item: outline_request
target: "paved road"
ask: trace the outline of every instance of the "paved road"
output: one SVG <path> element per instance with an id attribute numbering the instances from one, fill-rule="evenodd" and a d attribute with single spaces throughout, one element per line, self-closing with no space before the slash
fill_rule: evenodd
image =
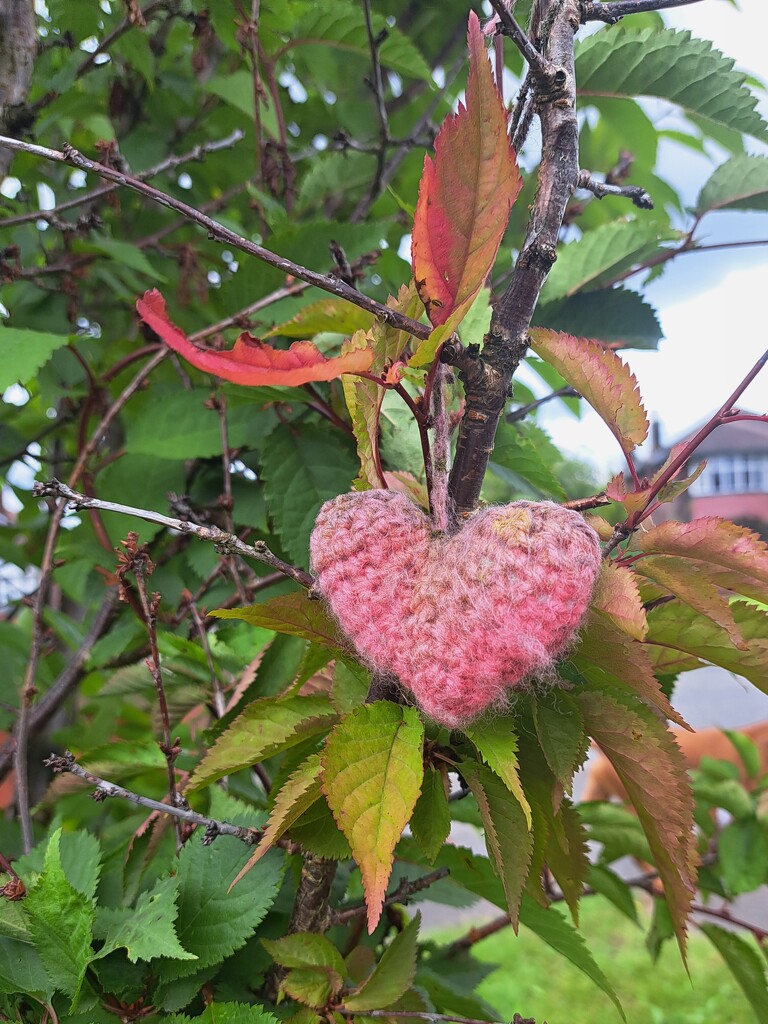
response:
<path id="1" fill-rule="evenodd" d="M 696 730 L 708 727 L 736 728 L 768 717 L 768 697 L 749 682 L 717 668 L 705 668 L 681 675 L 674 694 L 673 704 Z M 426 925 L 437 927 L 461 923 L 476 924 L 498 916 L 499 909 L 484 900 L 462 909 L 426 901 L 419 905 Z M 764 887 L 755 893 L 737 899 L 732 905 L 734 916 L 768 928 L 768 887 Z M 452 839 L 455 843 L 469 847 L 477 852 L 485 852 L 484 840 L 473 827 L 457 823 L 452 830 Z M 636 866 L 627 859 L 616 866 L 622 875 L 629 878 L 637 873 Z M 584 785 L 584 771 L 577 775 L 574 786 L 574 794 L 577 801 Z"/>

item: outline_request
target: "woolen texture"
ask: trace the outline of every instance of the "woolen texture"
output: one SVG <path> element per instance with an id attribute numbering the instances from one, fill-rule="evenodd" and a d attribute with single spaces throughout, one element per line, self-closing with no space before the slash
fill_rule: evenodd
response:
<path id="1" fill-rule="evenodd" d="M 322 506 L 311 537 L 311 565 L 319 590 L 362 660 L 378 672 L 396 676 L 412 693 L 418 706 L 437 722 L 451 728 L 466 724 L 485 710 L 503 702 L 507 690 L 547 672 L 572 639 L 587 608 L 601 563 L 598 537 L 578 514 L 552 503 L 519 502 L 480 510 L 455 536 L 436 534 L 429 518 L 407 496 L 387 489 L 340 495 Z"/>

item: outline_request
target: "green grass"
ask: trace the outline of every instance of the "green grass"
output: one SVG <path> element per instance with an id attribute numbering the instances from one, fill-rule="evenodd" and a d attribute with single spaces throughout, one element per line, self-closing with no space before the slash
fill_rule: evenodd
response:
<path id="1" fill-rule="evenodd" d="M 708 940 L 692 928 L 689 949 L 690 980 L 687 975 L 674 942 L 666 943 L 655 965 L 643 944 L 650 917 L 646 906 L 641 908 L 642 931 L 599 897 L 582 901 L 580 926 L 586 942 L 617 993 L 630 1024 L 752 1024 L 756 1019 L 739 987 Z M 620 1018 L 608 999 L 588 978 L 523 927 L 517 939 L 509 928 L 475 945 L 474 955 L 485 963 L 499 966 L 480 986 L 477 993 L 497 1009 L 500 1021 L 510 1020 L 515 1012 L 542 1024 L 620 1024 Z M 453 939 L 467 930 L 458 928 L 436 934 L 438 941 Z"/>

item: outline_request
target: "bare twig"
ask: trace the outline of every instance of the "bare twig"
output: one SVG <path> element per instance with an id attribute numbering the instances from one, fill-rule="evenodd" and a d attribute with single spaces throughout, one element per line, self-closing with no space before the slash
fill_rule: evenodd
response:
<path id="1" fill-rule="evenodd" d="M 210 674 L 211 682 L 213 706 L 217 717 L 222 718 L 226 712 L 226 702 L 214 661 L 211 652 L 207 634 L 202 618 L 191 593 L 185 592 L 187 602 L 201 646 L 205 654 Z"/>
<path id="2" fill-rule="evenodd" d="M 227 136 L 219 140 L 199 144 L 185 154 L 179 155 L 170 155 L 152 167 L 137 173 L 136 180 L 145 181 L 190 162 L 203 160 L 205 155 L 235 146 L 245 135 L 240 129 L 236 129 Z M 119 186 L 116 183 L 99 187 L 58 205 L 50 210 L 40 210 L 0 220 L 0 225 L 3 229 L 32 221 L 43 221 L 56 222 L 62 213 L 79 206 L 94 202 L 117 190 Z"/>
<path id="3" fill-rule="evenodd" d="M 534 411 L 542 405 L 556 398 L 581 398 L 581 396 L 575 389 L 567 385 L 538 399 L 511 411 L 505 417 L 507 422 L 512 423 L 520 421 L 526 418 L 530 413 Z"/>
<path id="4" fill-rule="evenodd" d="M 609 196 L 617 196 L 627 198 L 638 208 L 649 210 L 654 208 L 653 200 L 647 191 L 638 186 L 627 185 L 623 186 L 598 181 L 587 171 L 582 170 L 579 175 L 578 182 L 578 187 L 590 191 L 599 199 Z"/>
<path id="5" fill-rule="evenodd" d="M 28 730 L 33 734 L 38 733 L 56 712 L 67 697 L 71 694 L 83 675 L 87 661 L 96 642 L 104 633 L 112 620 L 117 602 L 117 591 L 113 587 L 104 599 L 78 650 L 42 698 L 32 706 Z M 0 749 L 0 782 L 5 777 L 13 764 L 13 758 L 17 740 L 13 736 Z"/>
<path id="6" fill-rule="evenodd" d="M 82 509 L 94 508 L 133 516 L 157 524 L 184 534 L 191 534 L 202 540 L 214 543 L 222 553 L 235 553 L 264 563 L 279 571 L 307 589 L 313 588 L 314 580 L 309 573 L 285 562 L 271 552 L 262 540 L 250 545 L 216 526 L 203 526 L 152 511 L 90 497 L 74 490 L 55 479 L 47 482 L 35 484 L 34 493 L 38 496 L 60 496 Z"/>
<path id="7" fill-rule="evenodd" d="M 553 65 L 546 58 L 533 44 L 502 0 L 489 0 L 499 20 L 499 31 L 510 38 L 514 43 L 528 64 L 533 76 L 550 86 L 556 82 L 558 74 L 562 76 L 564 72 Z"/>
<path id="8" fill-rule="evenodd" d="M 374 96 L 379 126 L 380 141 L 376 154 L 376 169 L 370 190 L 370 195 L 374 198 L 380 193 L 386 158 L 387 147 L 390 141 L 390 134 L 387 110 L 384 95 L 384 84 L 380 56 L 380 48 L 387 35 L 386 30 L 378 34 L 374 33 L 371 9 L 371 0 L 363 0 L 363 5 L 366 28 L 372 65 L 372 77 L 369 83 Z"/>
<path id="9" fill-rule="evenodd" d="M 230 835 L 249 845 L 255 845 L 262 839 L 263 829 L 235 825 L 200 814 L 184 806 L 175 806 L 151 799 L 95 776 L 76 762 L 73 754 L 68 751 L 63 755 L 52 754 L 43 763 L 57 773 L 70 773 L 86 781 L 95 787 L 94 797 L 101 799 L 112 797 L 123 799 L 156 812 L 171 816 L 178 820 L 204 826 L 206 830 L 203 840 L 203 844 L 209 844 L 219 835 Z"/>
<path id="10" fill-rule="evenodd" d="M 398 312 L 366 296 L 333 276 L 320 274 L 275 254 L 238 234 L 191 206 L 130 175 L 90 160 L 68 144 L 59 151 L 0 136 L 0 145 L 56 162 L 65 163 L 98 175 L 121 186 L 132 189 L 153 201 L 179 213 L 187 219 L 205 228 L 210 238 L 230 245 L 282 271 L 369 311 L 378 319 L 423 340 L 429 336 L 431 327 Z"/>
<path id="11" fill-rule="evenodd" d="M 399 903 L 406 904 L 413 895 L 424 890 L 436 882 L 448 876 L 450 870 L 446 867 L 442 867 L 415 880 L 402 879 L 398 886 L 383 902 L 384 907 Z M 331 925 L 345 924 L 357 917 L 366 914 L 367 908 L 365 904 L 360 904 L 349 908 L 337 910 L 331 913 Z"/>
<path id="12" fill-rule="evenodd" d="M 701 1 L 699 0 L 613 0 L 613 2 L 598 2 L 598 0 L 587 0 L 581 3 L 581 18 L 583 22 L 598 20 L 612 25 L 625 16 L 634 14 L 686 6 Z"/>

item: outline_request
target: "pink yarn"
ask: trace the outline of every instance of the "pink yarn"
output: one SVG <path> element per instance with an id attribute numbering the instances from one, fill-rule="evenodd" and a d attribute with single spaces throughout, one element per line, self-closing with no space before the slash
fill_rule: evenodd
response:
<path id="1" fill-rule="evenodd" d="M 505 691 L 548 669 L 571 640 L 589 604 L 601 561 L 598 537 L 578 514 L 553 504 L 522 501 L 477 512 L 455 536 L 436 534 L 429 518 L 404 495 L 393 491 L 376 490 L 342 495 L 322 505 L 311 539 L 311 562 L 319 590 L 360 657 L 376 671 L 394 676 L 413 693 L 416 703 L 435 721 L 452 728 L 465 724 L 504 698 Z"/>

